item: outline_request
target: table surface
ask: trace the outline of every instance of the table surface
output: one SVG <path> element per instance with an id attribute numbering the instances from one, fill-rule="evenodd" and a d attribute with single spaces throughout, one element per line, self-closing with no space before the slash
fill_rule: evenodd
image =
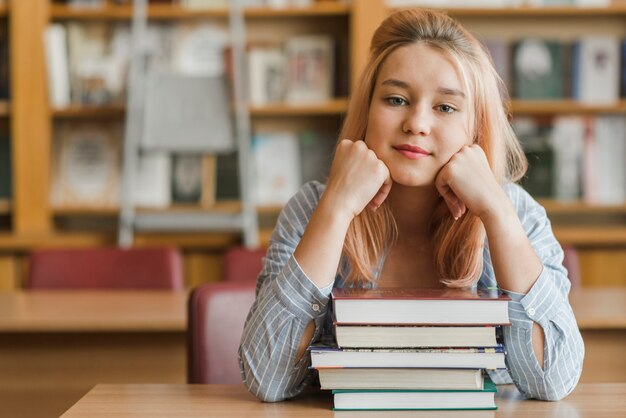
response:
<path id="1" fill-rule="evenodd" d="M 85 291 L 81 290 L 57 290 L 51 291 L 37 290 L 0 293 L 0 332 L 130 332 L 134 331 L 157 332 L 184 332 L 186 328 L 187 305 L 188 291 L 153 290 L 114 290 L 110 291 L 96 290 Z"/>
<path id="2" fill-rule="evenodd" d="M 294 400 L 275 403 L 262 403 L 247 392 L 242 385 L 98 385 L 64 414 L 61 418 L 137 418 L 142 417 L 159 418 L 196 417 L 211 418 L 215 417 L 278 418 L 286 417 L 313 418 L 333 417 L 352 418 L 367 416 L 386 417 L 476 417 L 562 417 L 566 418 L 626 416 L 626 383 L 607 384 L 581 384 L 566 399 L 556 402 L 525 400 L 513 385 L 499 386 L 496 401 L 498 407 L 497 411 L 404 411 L 337 411 L 333 412 L 330 392 L 315 390 Z"/>
<path id="3" fill-rule="evenodd" d="M 39 290 L 0 293 L 0 332 L 122 332 L 127 331 L 184 332 L 186 328 L 187 303 L 188 291 L 148 291 L 144 290 L 132 291 L 117 290 L 111 291 L 96 290 L 50 291 Z M 570 295 L 571 303 L 581 329 L 626 329 L 626 288 L 584 288 L 573 290 Z"/>

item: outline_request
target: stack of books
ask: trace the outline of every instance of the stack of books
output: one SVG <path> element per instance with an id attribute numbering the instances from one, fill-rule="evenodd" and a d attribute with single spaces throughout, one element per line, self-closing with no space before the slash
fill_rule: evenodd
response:
<path id="1" fill-rule="evenodd" d="M 363 289 L 334 289 L 332 295 L 335 335 L 334 341 L 310 346 L 312 367 L 318 371 L 322 389 L 333 390 L 335 410 L 370 410 L 495 409 L 495 387 L 484 370 L 505 368 L 503 347 L 497 338 L 496 327 L 510 324 L 508 312 L 508 297 L 497 292 L 468 289 L 425 289 L 392 288 L 371 290 Z"/>

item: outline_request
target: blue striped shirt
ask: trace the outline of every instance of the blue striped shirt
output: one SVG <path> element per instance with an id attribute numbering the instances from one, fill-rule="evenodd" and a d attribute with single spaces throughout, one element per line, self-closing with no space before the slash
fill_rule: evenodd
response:
<path id="1" fill-rule="evenodd" d="M 296 355 L 305 329 L 311 321 L 315 322 L 314 342 L 331 331 L 332 322 L 327 308 L 333 285 L 320 290 L 303 272 L 293 253 L 326 186 L 317 182 L 309 182 L 290 200 L 281 213 L 271 238 L 263 269 L 258 278 L 256 288 L 256 299 L 247 317 L 239 351 L 239 359 L 243 382 L 254 395 L 265 401 L 278 401 L 296 396 L 317 377 L 310 368 L 310 357 L 307 353 L 296 363 Z M 540 276 L 527 294 L 507 292 L 512 299 L 508 306 L 512 325 L 503 328 L 507 370 L 489 371 L 495 383 L 515 383 L 518 389 L 529 398 L 548 400 L 562 399 L 573 390 L 581 375 L 584 353 L 584 345 L 568 299 L 570 284 L 563 264 L 563 251 L 554 236 L 544 208 L 519 186 L 509 183 L 505 189 L 517 212 L 526 233 L 544 268 Z M 544 368 L 539 364 L 534 353 L 531 340 L 533 322 L 537 322 L 543 329 L 545 335 L 544 354 Z M 484 251 L 484 267 L 477 286 L 497 287 L 488 242 Z M 335 288 L 343 285 L 343 278 L 338 276 L 334 283 Z"/>

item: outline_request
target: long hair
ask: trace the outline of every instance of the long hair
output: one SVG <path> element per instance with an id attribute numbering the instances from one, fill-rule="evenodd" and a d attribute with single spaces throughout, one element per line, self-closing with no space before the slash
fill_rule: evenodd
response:
<path id="1" fill-rule="evenodd" d="M 491 58 L 482 44 L 456 21 L 443 13 L 424 9 L 407 9 L 394 12 L 382 22 L 372 38 L 369 59 L 353 91 L 344 123 L 339 138 L 357 141 L 365 138 L 370 105 L 376 81 L 382 65 L 390 54 L 400 47 L 417 43 L 424 43 L 446 54 L 457 66 L 468 94 L 469 108 L 474 110 L 474 116 L 470 122 L 470 131 L 473 135 L 473 142 L 481 146 L 487 157 L 491 169 L 500 184 L 520 180 L 527 168 L 527 162 L 520 145 L 508 121 L 509 101 L 504 85 L 494 68 Z M 485 230 L 479 218 L 468 212 L 455 222 L 443 199 L 439 199 L 431 221 L 430 229 L 435 267 L 442 283 L 450 287 L 465 287 L 473 285 L 479 279 L 483 266 L 483 249 L 485 242 Z M 343 249 L 343 253 L 347 261 L 343 267 L 347 283 L 374 282 L 381 258 L 396 243 L 398 233 L 396 223 L 386 201 L 376 212 L 365 210 L 355 217 L 348 230 Z"/>

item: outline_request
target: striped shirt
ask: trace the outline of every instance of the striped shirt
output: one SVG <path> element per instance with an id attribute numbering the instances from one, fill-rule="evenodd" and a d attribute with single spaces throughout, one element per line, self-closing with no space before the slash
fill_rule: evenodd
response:
<path id="1" fill-rule="evenodd" d="M 328 288 L 320 289 L 303 273 L 293 253 L 326 186 L 317 182 L 309 182 L 290 200 L 281 213 L 271 238 L 263 269 L 258 278 L 256 288 L 256 299 L 247 317 L 239 351 L 239 360 L 243 381 L 252 394 L 264 401 L 279 401 L 296 396 L 308 385 L 316 381 L 316 373 L 310 369 L 310 355 L 306 354 L 296 363 L 296 355 L 305 329 L 311 321 L 315 322 L 314 342 L 331 332 L 332 322 L 327 308 L 333 286 L 341 287 L 345 281 L 340 275 Z M 509 305 L 510 326 L 503 327 L 507 369 L 489 372 L 494 383 L 514 383 L 526 397 L 544 400 L 560 400 L 573 390 L 580 377 L 584 354 L 584 345 L 568 299 L 570 284 L 563 264 L 563 251 L 554 236 L 544 208 L 519 186 L 509 183 L 504 189 L 515 207 L 530 242 L 543 264 L 542 273 L 527 294 L 507 292 L 512 300 Z M 542 326 L 545 336 L 543 369 L 534 354 L 531 340 L 533 321 Z M 484 251 L 484 267 L 477 286 L 497 287 L 488 242 Z"/>

